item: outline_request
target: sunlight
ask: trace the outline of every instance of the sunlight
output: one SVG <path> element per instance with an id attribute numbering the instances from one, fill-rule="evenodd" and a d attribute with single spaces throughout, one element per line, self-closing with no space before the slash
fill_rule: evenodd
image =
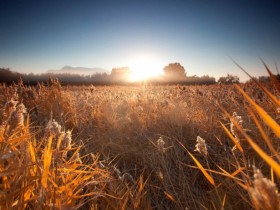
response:
<path id="1" fill-rule="evenodd" d="M 129 58 L 128 64 L 131 70 L 131 73 L 130 80 L 134 82 L 135 81 L 140 81 L 150 79 L 152 78 L 160 75 L 163 74 L 163 65 L 161 61 L 153 55 L 143 54 L 144 55 L 139 55 L 135 56 L 130 59 Z"/>

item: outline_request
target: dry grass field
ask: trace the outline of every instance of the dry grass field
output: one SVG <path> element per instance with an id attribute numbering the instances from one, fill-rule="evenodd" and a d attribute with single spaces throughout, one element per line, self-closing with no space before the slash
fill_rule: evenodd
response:
<path id="1" fill-rule="evenodd" d="M 116 86 L 95 87 L 91 86 L 62 86 L 53 79 L 48 85 L 38 85 L 34 87 L 23 86 L 21 82 L 12 86 L 0 85 L 0 209 L 177 209 L 279 209 L 279 196 L 278 192 L 280 173 L 279 139 L 280 135 L 280 95 L 278 82 L 263 84 L 259 88 L 257 82 L 239 85 L 183 86 L 134 86 L 130 87 Z"/>

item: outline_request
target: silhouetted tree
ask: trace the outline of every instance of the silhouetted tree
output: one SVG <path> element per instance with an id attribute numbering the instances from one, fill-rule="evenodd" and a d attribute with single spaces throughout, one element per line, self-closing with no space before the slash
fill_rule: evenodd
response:
<path id="1" fill-rule="evenodd" d="M 165 66 L 163 70 L 165 74 L 166 79 L 169 80 L 182 80 L 186 79 L 186 72 L 184 68 L 180 63 L 176 62 L 177 63 L 171 63 L 167 66 Z"/>
<path id="2" fill-rule="evenodd" d="M 208 76 L 210 75 L 204 75 L 200 77 L 196 75 L 192 75 L 194 76 L 188 76 L 185 81 L 185 84 L 192 85 L 206 85 L 215 84 L 216 82 L 215 78 L 213 77 Z"/>
<path id="3" fill-rule="evenodd" d="M 12 84 L 13 82 L 17 82 L 22 76 L 23 75 L 16 72 L 12 71 L 8 68 L 0 68 L 0 81 L 7 84 Z"/>
<path id="4" fill-rule="evenodd" d="M 239 83 L 239 77 L 234 75 L 228 74 L 226 74 L 228 75 L 224 77 L 220 77 L 218 80 L 218 83 L 225 84 L 230 84 Z"/>
<path id="5" fill-rule="evenodd" d="M 127 67 L 121 67 L 119 68 L 113 68 L 111 73 L 110 76 L 112 80 L 117 81 L 124 81 L 128 79 L 131 74 L 131 70 Z"/>

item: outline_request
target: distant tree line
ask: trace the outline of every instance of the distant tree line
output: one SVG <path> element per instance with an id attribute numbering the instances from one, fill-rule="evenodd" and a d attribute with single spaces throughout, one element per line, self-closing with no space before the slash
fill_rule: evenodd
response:
<path id="1" fill-rule="evenodd" d="M 228 74 L 226 75 L 228 76 L 223 77 L 225 76 L 223 76 L 218 79 L 218 83 L 221 84 L 231 84 L 240 83 L 239 78 L 239 77 L 234 75 Z"/>
<path id="2" fill-rule="evenodd" d="M 118 68 L 113 68 L 110 74 L 104 73 L 98 73 L 90 75 L 84 75 L 65 73 L 53 74 L 55 73 L 32 74 L 34 73 L 25 74 L 12 71 L 8 68 L 0 68 L 0 83 L 5 83 L 8 85 L 15 83 L 21 79 L 24 84 L 31 85 L 35 85 L 38 83 L 47 83 L 50 78 L 57 78 L 62 85 L 85 85 L 89 84 L 100 85 L 124 85 L 133 83 L 129 81 L 131 71 L 128 67 L 122 67 Z M 185 69 L 180 63 L 176 62 L 177 63 L 171 63 L 164 67 L 163 70 L 164 74 L 161 76 L 148 79 L 146 82 L 150 84 L 170 84 L 193 85 L 200 85 L 207 84 L 205 85 L 215 84 L 216 82 L 215 78 L 208 75 L 200 76 L 187 76 L 187 73 Z M 219 78 L 218 83 L 225 84 L 239 83 L 239 77 L 228 74 L 227 76 Z"/>

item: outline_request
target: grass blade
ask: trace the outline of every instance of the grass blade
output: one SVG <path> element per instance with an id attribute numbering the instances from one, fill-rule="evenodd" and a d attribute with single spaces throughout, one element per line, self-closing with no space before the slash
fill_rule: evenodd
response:
<path id="1" fill-rule="evenodd" d="M 247 136 L 245 136 L 247 140 L 251 146 L 260 156 L 265 162 L 267 162 L 268 165 L 270 165 L 278 176 L 280 179 L 280 165 L 268 155 L 253 141 L 250 137 L 246 135 Z"/>
<path id="2" fill-rule="evenodd" d="M 51 136 L 48 140 L 48 143 L 46 147 L 45 146 L 44 155 L 44 169 L 41 181 L 43 187 L 46 188 L 47 188 L 47 184 L 49 169 L 51 164 L 52 154 L 51 146 L 52 142 L 52 138 Z"/>
<path id="3" fill-rule="evenodd" d="M 275 156 L 278 160 L 280 163 L 280 157 L 276 150 L 274 148 L 271 141 L 264 130 L 261 126 L 261 125 L 253 111 L 248 107 L 247 109 L 249 113 L 253 119 L 253 120 L 258 128 L 264 140 L 271 151 Z"/>
<path id="4" fill-rule="evenodd" d="M 187 150 L 188 153 L 194 161 L 198 167 L 204 175 L 209 182 L 213 185 L 215 186 L 215 184 L 214 180 L 211 175 L 207 172 L 197 159 Z"/>
<path id="5" fill-rule="evenodd" d="M 263 108 L 256 104 L 242 89 L 242 88 L 237 85 L 236 86 L 237 88 L 248 101 L 256 110 L 259 115 L 264 121 L 272 130 L 276 135 L 279 139 L 280 137 L 280 126 L 265 112 Z"/>
<path id="6" fill-rule="evenodd" d="M 244 69 L 235 61 L 231 58 L 231 59 L 241 70 L 255 82 L 258 86 L 260 88 L 264 91 L 267 96 L 269 96 L 269 97 L 276 105 L 280 107 L 280 101 L 271 93 L 262 85 L 253 77 Z"/>
<path id="7" fill-rule="evenodd" d="M 241 153 L 244 153 L 244 151 L 239 142 L 238 141 L 237 142 L 235 138 L 231 133 L 226 127 L 227 126 L 222 125 L 224 124 L 220 122 L 223 128 L 226 132 L 227 134 L 237 147 Z"/>
<path id="8" fill-rule="evenodd" d="M 280 84 L 277 78 L 270 70 L 264 61 L 261 59 L 261 60 L 267 71 L 273 83 L 279 92 L 280 92 Z"/>
<path id="9" fill-rule="evenodd" d="M 176 203 L 176 201 L 172 195 L 165 191 L 164 192 L 164 193 L 167 198 L 175 203 Z"/>
<path id="10" fill-rule="evenodd" d="M 238 124 L 234 122 L 235 124 L 235 125 L 242 134 L 246 139 L 250 145 L 259 155 L 272 169 L 273 167 L 273 169 L 280 179 L 280 165 L 268 155 L 249 137 L 246 133 Z"/>

